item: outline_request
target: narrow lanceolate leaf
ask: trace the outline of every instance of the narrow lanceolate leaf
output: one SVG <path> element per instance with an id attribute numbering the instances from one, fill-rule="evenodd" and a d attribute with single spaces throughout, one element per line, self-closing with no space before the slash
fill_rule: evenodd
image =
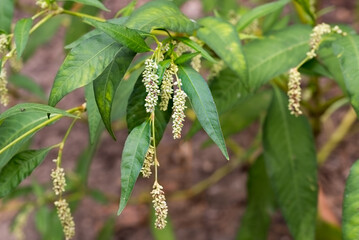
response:
<path id="1" fill-rule="evenodd" d="M 359 162 L 357 160 L 351 168 L 350 173 L 346 182 L 344 197 L 343 204 L 343 233 L 342 231 L 343 236 L 343 240 L 354 240 L 358 239 L 359 235 L 359 214 L 358 210 L 359 206 L 359 189 L 358 185 L 359 177 Z"/>
<path id="2" fill-rule="evenodd" d="M 118 214 L 119 216 L 125 207 L 126 206 L 131 194 L 136 181 L 138 177 L 144 161 L 145 156 L 149 147 L 150 142 L 151 132 L 150 122 L 151 121 L 147 120 L 138 126 L 133 129 L 126 140 L 122 155 L 121 166 L 121 196 Z"/>
<path id="3" fill-rule="evenodd" d="M 14 7 L 14 0 L 1 0 L 0 15 L 0 30 L 7 32 L 5 33 L 10 33 L 11 31 L 11 22 L 13 17 Z"/>
<path id="4" fill-rule="evenodd" d="M 121 49 L 115 57 L 115 58 L 112 62 L 104 71 L 93 83 L 94 90 L 96 102 L 103 121 L 107 129 L 111 136 L 115 139 L 114 133 L 113 133 L 111 125 L 111 118 L 112 104 L 117 90 L 119 85 L 131 62 L 135 55 L 135 53 L 125 47 L 121 47 Z"/>
<path id="5" fill-rule="evenodd" d="M 203 56 L 202 57 L 213 63 L 216 63 L 216 61 L 204 48 L 194 41 L 188 38 L 184 37 L 177 37 L 175 39 L 185 44 L 190 47 L 196 51 L 201 52 L 199 53 Z"/>
<path id="6" fill-rule="evenodd" d="M 14 156 L 3 168 L 0 173 L 0 198 L 4 197 L 15 189 L 26 177 L 30 175 L 35 168 L 43 161 L 47 154 L 52 148 L 48 148 L 37 150 L 27 150 L 19 153 Z"/>
<path id="7" fill-rule="evenodd" d="M 111 11 L 105 7 L 99 0 L 64 0 L 66 1 L 70 1 L 85 4 L 83 5 L 87 5 L 99 8 L 100 9 L 106 11 Z"/>
<path id="8" fill-rule="evenodd" d="M 127 112 L 127 124 L 129 131 L 130 131 L 145 121 L 150 118 L 150 113 L 146 112 L 145 103 L 145 99 L 147 94 L 145 88 L 144 84 L 142 82 L 142 77 L 140 76 L 137 81 L 135 85 L 132 93 L 128 101 Z M 155 135 L 156 139 L 155 140 L 157 146 L 161 140 L 168 123 L 171 117 L 172 109 L 172 101 L 170 101 L 167 111 L 161 111 L 157 105 L 155 112 L 155 130 L 156 134 Z M 160 97 L 158 101 L 160 103 Z"/>
<path id="9" fill-rule="evenodd" d="M 16 23 L 16 25 L 14 31 L 14 35 L 16 47 L 17 57 L 20 58 L 25 48 L 29 38 L 30 29 L 31 29 L 33 22 L 34 21 L 30 18 L 25 18 L 20 20 Z"/>
<path id="10" fill-rule="evenodd" d="M 64 61 L 57 74 L 52 88 L 49 100 L 49 105 L 54 106 L 67 94 L 76 89 L 84 86 L 96 79 L 105 70 L 115 57 L 124 47 L 116 42 L 111 38 L 105 35 L 95 35 L 73 48 Z"/>
<path id="11" fill-rule="evenodd" d="M 23 111 L 22 112 L 20 108 L 18 113 L 5 114 L 9 116 L 0 121 L 0 171 L 8 162 L 22 147 L 33 135 L 35 133 L 44 127 L 56 121 L 65 116 L 64 114 L 50 112 L 50 116 L 49 114 L 42 111 Z"/>
<path id="12" fill-rule="evenodd" d="M 39 113 L 49 117 L 48 118 L 52 117 L 53 114 L 58 114 L 63 115 L 69 117 L 75 117 L 75 116 L 63 110 L 48 106 L 48 105 L 33 103 L 21 103 L 23 104 L 18 104 L 11 108 L 0 114 L 0 125 L 3 120 L 10 117 L 15 116 L 20 117 L 26 114 Z"/>
<path id="13" fill-rule="evenodd" d="M 162 0 L 155 0 L 147 3 L 134 11 L 126 23 L 127 27 L 144 31 L 149 32 L 153 29 L 165 29 L 170 30 L 176 32 L 183 32 L 191 34 L 195 30 L 200 26 L 194 21 L 187 18 L 178 8 L 175 4 L 170 1 Z"/>
<path id="14" fill-rule="evenodd" d="M 206 17 L 208 18 L 201 19 L 199 23 L 203 26 L 198 31 L 198 35 L 199 39 L 203 40 L 217 55 L 221 57 L 228 67 L 232 69 L 239 76 L 241 81 L 247 85 L 248 77 L 248 71 L 245 56 L 243 53 L 241 43 L 236 30 L 231 24 L 220 19 L 212 17 Z"/>
<path id="15" fill-rule="evenodd" d="M 249 173 L 247 187 L 248 201 L 247 208 L 241 220 L 238 234 L 236 240 L 266 240 L 271 220 L 271 215 L 274 211 L 274 197 L 266 170 L 264 158 L 262 156 L 255 161 L 255 162 L 251 167 Z"/>
<path id="16" fill-rule="evenodd" d="M 339 57 L 341 69 L 343 73 L 345 82 L 346 88 L 349 94 L 351 103 L 357 114 L 359 117 L 359 77 L 358 73 L 359 65 L 359 35 L 354 35 L 349 34 L 341 39 L 336 41 L 333 45 L 334 53 Z"/>
<path id="17" fill-rule="evenodd" d="M 174 63 L 177 65 L 179 64 L 183 64 L 186 63 L 199 54 L 199 52 L 196 52 L 192 53 L 187 53 L 183 54 L 179 57 L 176 59 Z"/>
<path id="18" fill-rule="evenodd" d="M 133 51 L 136 52 L 146 52 L 151 51 L 151 49 L 146 43 L 143 38 L 139 33 L 137 30 L 131 29 L 125 26 L 117 24 L 115 24 L 107 22 L 101 22 L 90 19 L 88 19 L 84 22 L 91 24 L 91 25 L 107 34 L 119 43 L 127 47 Z"/>
<path id="19" fill-rule="evenodd" d="M 88 124 L 91 144 L 93 144 L 98 134 L 98 132 L 101 127 L 102 131 L 104 127 L 101 121 L 101 116 L 96 103 L 94 91 L 93 87 L 93 83 L 91 83 L 85 86 L 85 87 L 86 111 L 88 116 Z"/>
<path id="20" fill-rule="evenodd" d="M 280 0 L 278 1 L 269 3 L 261 5 L 262 6 L 257 7 L 246 13 L 242 16 L 241 17 L 237 25 L 236 26 L 237 31 L 241 31 L 253 21 L 258 18 L 266 16 L 266 15 L 276 11 L 281 8 L 289 2 L 291 1 L 289 0 Z"/>
<path id="21" fill-rule="evenodd" d="M 276 88 L 266 117 L 263 129 L 263 145 L 266 164 L 270 178 L 279 206 L 291 233 L 295 240 L 314 240 L 317 211 L 317 197 L 318 193 L 317 178 L 317 164 L 314 138 L 308 121 L 304 116 L 296 117 L 290 114 L 288 108 L 288 103 L 286 95 Z"/>
<path id="22" fill-rule="evenodd" d="M 212 140 L 216 143 L 222 152 L 226 159 L 230 159 L 229 158 L 222 132 L 218 117 L 218 113 L 211 93 L 209 89 L 207 84 L 200 74 L 191 68 L 187 66 L 181 66 L 180 64 L 178 75 L 181 80 L 182 78 L 183 89 L 187 95 L 195 112 L 200 123 L 203 128 L 207 133 Z"/>
<path id="23" fill-rule="evenodd" d="M 255 90 L 273 78 L 288 71 L 291 68 L 297 65 L 306 57 L 306 53 L 309 49 L 309 38 L 311 31 L 310 27 L 302 25 L 294 25 L 280 31 L 276 32 L 261 39 L 255 40 L 245 45 L 244 50 L 249 71 L 249 85 L 251 90 Z"/>

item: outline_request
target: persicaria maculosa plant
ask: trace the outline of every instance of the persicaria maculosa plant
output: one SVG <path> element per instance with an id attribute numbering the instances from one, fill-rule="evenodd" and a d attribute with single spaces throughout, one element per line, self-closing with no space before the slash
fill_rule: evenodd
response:
<path id="1" fill-rule="evenodd" d="M 160 229 L 167 228 L 169 208 L 167 204 L 176 194 L 168 196 L 159 172 L 162 160 L 156 152 L 168 124 L 171 128 L 173 141 L 187 141 L 202 128 L 210 138 L 205 145 L 216 144 L 226 160 L 232 158 L 228 164 L 230 171 L 242 163 L 250 166 L 248 177 L 248 205 L 240 223 L 237 239 L 266 239 L 271 217 L 276 209 L 280 210 L 294 240 L 315 240 L 316 235 L 318 191 L 317 162 L 323 163 L 338 143 L 338 133 L 330 139 L 316 152 L 315 139 L 322 132 L 321 121 L 336 110 L 343 99 L 347 99 L 355 111 L 349 110 L 342 124 L 343 138 L 359 112 L 358 96 L 359 36 L 350 26 L 321 23 L 313 0 L 279 0 L 241 11 L 235 1 L 226 8 L 211 9 L 215 15 L 194 20 L 183 14 L 178 6 L 181 1 L 153 0 L 135 9 L 136 1 L 118 11 L 114 18 L 106 19 L 98 15 L 98 10 L 109 11 L 99 0 L 74 0 L 68 1 L 42 0 L 34 1 L 35 11 L 31 17 L 13 21 L 14 4 L 12 0 L 2 0 L 0 8 L 0 104 L 9 108 L 0 114 L 0 197 L 10 199 L 22 190 L 19 185 L 46 157 L 51 150 L 56 149 L 57 155 L 51 172 L 52 190 L 50 194 L 39 194 L 41 201 L 33 205 L 29 202 L 20 217 L 26 217 L 33 211 L 38 211 L 51 202 L 61 225 L 65 240 L 75 237 L 75 223 L 72 213 L 79 200 L 72 200 L 73 194 L 81 188 L 86 188 L 85 195 L 91 192 L 86 182 L 92 158 L 104 128 L 115 139 L 114 122 L 125 117 L 129 133 L 123 148 L 121 163 L 121 190 L 118 215 L 123 211 L 129 201 L 136 181 L 140 175 L 152 183 L 152 190 L 147 193 L 154 210 L 154 227 Z M 36 34 L 58 17 L 68 17 L 90 31 L 83 32 L 79 38 L 66 45 L 67 55 L 57 73 L 48 98 L 31 81 L 20 74 L 22 63 L 31 55 L 28 51 Z M 74 125 L 81 120 L 88 121 L 90 143 L 83 158 L 79 158 L 75 172 L 68 174 L 62 165 L 66 142 Z M 359 178 L 355 166 L 350 174 L 343 205 L 343 240 L 358 239 L 359 229 L 354 223 L 359 222 L 359 214 L 354 210 L 359 198 L 356 193 L 359 188 L 354 179 Z M 65 117 L 73 119 L 60 143 L 41 149 L 29 149 L 31 139 L 39 131 Z M 247 150 L 233 141 L 232 136 L 259 119 L 260 129 Z M 70 93 L 79 88 L 85 88 L 84 103 L 67 110 L 56 108 L 57 104 Z M 17 104 L 12 86 L 28 90 L 39 98 L 36 102 Z M 318 81 L 324 77 L 329 81 L 338 85 L 341 90 L 339 95 L 329 99 Z M 15 223 L 14 231 L 20 233 L 22 225 L 20 220 Z M 203 192 L 205 183 L 189 194 Z M 187 122 L 192 122 L 192 126 L 187 132 L 182 129 Z M 281 14 L 284 8 L 294 10 L 285 16 Z M 81 10 L 84 5 L 91 8 L 91 14 Z M 212 5 L 206 0 L 202 0 L 204 9 Z M 226 142 L 231 151 L 228 155 Z"/>

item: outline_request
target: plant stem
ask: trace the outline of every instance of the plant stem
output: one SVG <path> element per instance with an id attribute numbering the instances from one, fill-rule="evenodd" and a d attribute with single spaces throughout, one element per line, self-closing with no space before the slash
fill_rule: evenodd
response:
<path id="1" fill-rule="evenodd" d="M 102 22 L 106 22 L 106 19 L 100 18 L 101 17 L 92 16 L 84 13 L 69 11 L 71 10 L 61 9 L 61 13 L 64 13 L 70 15 L 79 17 L 83 18 L 87 18 L 95 20 Z"/>
<path id="2" fill-rule="evenodd" d="M 333 133 L 330 138 L 325 144 L 319 151 L 317 156 L 318 162 L 319 164 L 323 164 L 327 159 L 332 152 L 337 146 L 344 138 L 357 118 L 355 111 L 351 108 L 350 108 L 344 117 L 339 126 Z"/>

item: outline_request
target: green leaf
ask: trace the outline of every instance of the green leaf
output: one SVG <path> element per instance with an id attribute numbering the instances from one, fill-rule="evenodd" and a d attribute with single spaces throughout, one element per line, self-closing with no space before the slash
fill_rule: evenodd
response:
<path id="1" fill-rule="evenodd" d="M 184 37 L 177 37 L 176 40 L 180 41 L 193 49 L 201 54 L 203 58 L 204 58 L 213 63 L 216 63 L 216 60 L 202 47 L 199 44 L 192 40 L 188 38 Z"/>
<path id="2" fill-rule="evenodd" d="M 9 81 L 17 87 L 21 88 L 39 97 L 40 99 L 45 100 L 47 99 L 46 95 L 43 88 L 35 82 L 34 81 L 34 80 L 24 75 L 18 74 L 12 74 L 9 79 Z"/>
<path id="3" fill-rule="evenodd" d="M 316 240 L 342 240 L 342 232 L 341 227 L 325 221 L 321 219 L 319 219 L 317 220 L 316 231 Z"/>
<path id="4" fill-rule="evenodd" d="M 30 18 L 26 18 L 19 20 L 16 24 L 14 31 L 14 35 L 16 47 L 17 57 L 19 60 L 27 44 L 29 37 L 31 26 L 32 28 L 33 20 Z"/>
<path id="5" fill-rule="evenodd" d="M 242 16 L 236 26 L 236 28 L 238 32 L 242 30 L 247 26 L 253 21 L 258 18 L 262 17 L 276 11 L 286 5 L 291 0 L 280 0 L 278 1 L 265 4 L 264 4 L 249 11 Z"/>
<path id="6" fill-rule="evenodd" d="M 150 226 L 151 230 L 154 240 L 175 240 L 175 232 L 171 221 L 169 216 L 167 216 L 167 223 L 164 229 L 158 229 L 155 227 L 155 223 L 156 217 L 155 212 L 152 206 L 151 208 L 151 216 Z"/>
<path id="7" fill-rule="evenodd" d="M 245 56 L 243 53 L 241 43 L 236 30 L 231 24 L 223 20 L 217 18 L 211 17 L 206 18 L 202 19 L 198 22 L 203 26 L 197 31 L 198 38 L 205 42 L 226 64 L 230 68 L 239 76 L 241 81 L 247 86 L 248 76 L 248 71 Z"/>
<path id="8" fill-rule="evenodd" d="M 90 139 L 90 143 L 94 143 L 96 138 L 98 134 L 98 130 L 104 128 L 104 127 L 101 121 L 101 115 L 98 108 L 95 98 L 94 90 L 93 87 L 93 83 L 91 83 L 85 86 L 85 88 L 86 109 L 87 109 L 88 120 Z"/>
<path id="9" fill-rule="evenodd" d="M 57 115 L 58 114 L 69 117 L 75 117 L 75 116 L 63 110 L 48 106 L 48 105 L 33 103 L 20 103 L 22 104 L 18 104 L 7 110 L 1 114 L 0 115 L 0 125 L 3 120 L 10 117 L 18 115 L 19 118 L 24 115 L 26 114 L 26 115 L 34 113 L 39 113 L 49 118 L 52 117 L 53 114 Z"/>
<path id="10" fill-rule="evenodd" d="M 315 8 L 316 7 L 311 5 L 316 5 L 314 4 L 316 3 L 311 0 L 293 0 L 297 3 L 302 7 L 304 11 L 310 19 L 307 20 L 311 21 L 308 23 L 315 23 L 316 19 L 315 13 L 313 11 Z"/>
<path id="11" fill-rule="evenodd" d="M 174 63 L 177 65 L 179 64 L 183 64 L 186 63 L 199 54 L 199 52 L 194 52 L 196 53 L 192 53 L 182 54 L 181 56 L 176 59 Z"/>
<path id="12" fill-rule="evenodd" d="M 121 196 L 119 208 L 118 213 L 119 216 L 127 204 L 133 189 L 135 183 L 138 177 L 144 161 L 145 156 L 149 147 L 151 135 L 151 125 L 149 119 L 140 125 L 134 128 L 129 135 L 125 143 L 122 155 L 121 166 Z"/>
<path id="13" fill-rule="evenodd" d="M 120 45 L 112 39 L 103 35 L 96 35 L 84 41 L 79 45 L 72 49 L 64 61 L 57 74 L 52 88 L 49 100 L 49 105 L 54 106 L 67 94 L 76 89 L 82 87 L 95 80 L 111 63 L 117 54 L 122 51 L 125 47 Z"/>
<path id="14" fill-rule="evenodd" d="M 0 198 L 4 197 L 15 189 L 26 177 L 30 175 L 35 168 L 42 162 L 48 153 L 53 147 L 43 149 L 37 150 L 27 150 L 19 153 L 14 156 L 2 169 L 0 173 Z"/>
<path id="15" fill-rule="evenodd" d="M 229 159 L 228 153 L 226 147 L 218 117 L 217 109 L 210 91 L 207 84 L 200 74 L 191 68 L 186 66 L 181 66 L 180 64 L 178 74 L 179 78 L 182 79 L 182 87 L 184 91 L 187 95 L 196 114 L 198 119 L 201 124 L 203 128 L 207 133 L 210 138 L 216 143 L 222 152 L 226 159 Z"/>
<path id="16" fill-rule="evenodd" d="M 126 116 L 127 110 L 128 101 L 133 91 L 134 85 L 136 84 L 137 80 L 145 68 L 143 66 L 133 71 L 128 79 L 123 79 L 120 83 L 118 87 L 119 91 L 116 91 L 113 102 L 113 106 L 117 106 L 114 108 L 112 108 L 112 120 L 116 120 Z M 130 68 L 131 70 L 131 65 Z"/>
<path id="17" fill-rule="evenodd" d="M 247 63 L 249 71 L 249 84 L 252 91 L 258 88 L 273 78 L 288 71 L 291 68 L 296 66 L 306 57 L 306 53 L 309 49 L 309 37 L 311 32 L 311 28 L 304 25 L 294 25 L 287 28 L 267 36 L 262 39 L 255 40 L 245 45 L 244 52 L 247 59 Z"/>
<path id="18" fill-rule="evenodd" d="M 127 27 L 144 31 L 149 32 L 154 29 L 165 29 L 170 30 L 176 32 L 184 32 L 190 34 L 200 26 L 194 21 L 187 18 L 178 8 L 175 4 L 169 1 L 163 0 L 154 0 L 156 1 L 151 1 L 145 4 L 133 12 L 126 23 Z"/>
<path id="19" fill-rule="evenodd" d="M 132 51 L 141 53 L 142 52 L 146 52 L 151 51 L 151 49 L 146 43 L 143 38 L 137 30 L 131 29 L 125 26 L 117 24 L 115 24 L 107 22 L 101 22 L 90 19 L 86 19 L 85 22 L 104 32 L 116 41 L 132 50 Z"/>
<path id="20" fill-rule="evenodd" d="M 12 0 L 1 0 L 0 15 L 0 30 L 2 30 L 6 32 L 8 35 L 11 31 L 11 24 L 13 16 L 14 10 L 14 1 Z"/>
<path id="21" fill-rule="evenodd" d="M 333 45 L 334 52 L 340 61 L 340 66 L 344 77 L 346 88 L 348 92 L 350 97 L 350 101 L 358 116 L 359 116 L 359 82 L 358 84 L 359 78 L 358 74 L 359 62 L 359 35 L 354 35 L 349 34 L 341 39 L 336 41 Z"/>
<path id="22" fill-rule="evenodd" d="M 125 47 L 121 47 L 121 49 L 110 64 L 103 72 L 93 83 L 94 90 L 96 102 L 103 121 L 108 131 L 113 138 L 116 139 L 111 126 L 111 115 L 113 102 L 116 91 L 122 89 L 117 89 L 130 64 L 135 55 L 135 53 Z"/>
<path id="23" fill-rule="evenodd" d="M 280 209 L 295 240 L 314 240 L 317 211 L 317 197 L 318 193 L 317 178 L 317 163 L 314 138 L 308 121 L 304 116 L 296 117 L 289 114 L 287 97 L 279 89 L 275 88 L 272 101 L 267 114 L 263 128 L 263 146 L 267 169 Z"/>
<path id="24" fill-rule="evenodd" d="M 76 116 L 69 114 L 57 109 L 53 110 L 49 106 L 38 104 L 19 104 L 3 113 L 0 116 L 0 171 L 8 162 L 34 134 L 42 128 L 52 123 L 65 116 L 74 117 Z"/>
<path id="25" fill-rule="evenodd" d="M 135 84 L 134 89 L 128 101 L 127 112 L 127 124 L 129 131 L 130 131 L 145 121 L 150 118 L 150 113 L 146 112 L 145 103 L 145 99 L 147 95 L 144 84 L 142 82 L 142 76 L 140 76 Z M 171 117 L 172 109 L 172 101 L 170 101 L 167 111 L 161 111 L 157 106 L 155 112 L 155 129 L 156 133 L 155 135 L 156 139 L 155 140 L 157 146 L 161 140 L 167 125 Z"/>
<path id="26" fill-rule="evenodd" d="M 60 15 L 53 17 L 46 22 L 47 23 L 42 25 L 30 35 L 28 43 L 26 48 L 23 53 L 23 60 L 26 61 L 32 56 L 38 47 L 46 43 L 51 40 L 53 36 L 57 33 L 60 26 L 64 19 L 66 19 L 66 16 Z"/>
<path id="27" fill-rule="evenodd" d="M 262 156 L 255 161 L 255 163 L 251 167 L 249 173 L 247 185 L 248 202 L 246 210 L 241 220 L 240 225 L 240 229 L 236 239 L 241 240 L 266 240 L 271 220 L 271 215 L 274 211 L 274 197 L 266 170 L 264 158 Z"/>
<path id="28" fill-rule="evenodd" d="M 60 240 L 64 239 L 64 236 L 61 224 L 55 209 L 51 209 L 51 210 L 46 206 L 41 206 L 35 214 L 35 222 L 36 226 L 40 233 L 42 237 L 41 239 L 52 240 Z"/>
<path id="29" fill-rule="evenodd" d="M 100 1 L 96 0 L 64 0 L 66 1 L 70 1 L 84 4 L 85 5 L 96 7 L 102 10 L 107 11 L 111 11 L 105 7 Z"/>
<path id="30" fill-rule="evenodd" d="M 342 225 L 343 229 L 343 240 L 354 240 L 358 239 L 359 233 L 359 214 L 358 210 L 359 206 L 359 190 L 358 186 L 359 174 L 359 161 L 356 161 L 351 168 L 349 175 L 346 182 L 344 197 L 343 204 L 343 221 Z"/>

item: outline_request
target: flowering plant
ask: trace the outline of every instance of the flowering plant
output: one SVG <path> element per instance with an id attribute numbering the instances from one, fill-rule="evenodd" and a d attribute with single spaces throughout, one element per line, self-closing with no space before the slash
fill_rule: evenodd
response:
<path id="1" fill-rule="evenodd" d="M 72 0 L 63 4 L 53 0 L 38 0 L 36 13 L 32 17 L 19 20 L 11 31 L 13 0 L 2 0 L 0 16 L 0 104 L 12 106 L 0 114 L 0 197 L 11 197 L 19 185 L 46 157 L 50 150 L 58 149 L 55 168 L 51 172 L 54 193 L 52 197 L 66 240 L 75 236 L 75 225 L 66 196 L 66 187 L 77 189 L 73 184 L 66 184 L 65 171 L 61 164 L 64 145 L 74 124 L 80 119 L 87 119 L 90 136 L 89 152 L 94 152 L 104 128 L 116 140 L 112 124 L 125 113 L 129 134 L 124 145 L 121 162 L 121 193 L 118 214 L 122 212 L 129 200 L 136 181 L 140 174 L 147 179 L 154 173 L 153 189 L 150 193 L 156 218 L 153 225 L 162 230 L 167 224 L 168 209 L 165 194 L 158 172 L 161 160 L 157 156 L 157 150 L 167 125 L 171 122 L 173 139 L 181 139 L 187 112 L 193 123 L 187 135 L 187 140 L 202 128 L 218 147 L 225 159 L 234 158 L 235 166 L 244 158 L 250 166 L 248 190 L 248 208 L 242 219 L 238 239 L 265 239 L 273 210 L 279 207 L 294 239 L 299 240 L 315 239 L 318 189 L 317 176 L 317 164 L 325 161 L 338 140 L 330 138 L 325 146 L 316 154 L 314 137 L 321 131 L 321 119 L 332 111 L 340 99 L 348 99 L 355 111 L 359 112 L 358 96 L 359 36 L 350 27 L 317 23 L 317 15 L 312 1 L 300 0 L 292 1 L 302 22 L 289 25 L 289 19 L 280 17 L 283 8 L 289 5 L 290 0 L 281 0 L 265 4 L 244 13 L 229 11 L 216 11 L 214 16 L 193 20 L 185 16 L 174 2 L 162 0 L 151 1 L 136 9 L 134 0 L 111 20 L 74 10 L 79 3 L 103 10 L 109 10 L 98 0 Z M 21 103 L 13 106 L 13 100 L 8 90 L 8 77 L 18 73 L 17 65 L 26 54 L 27 44 L 31 42 L 31 36 L 57 16 L 63 15 L 80 18 L 86 26 L 95 28 L 65 47 L 69 51 L 55 77 L 47 104 Z M 356 194 L 355 179 L 359 176 L 356 164 L 349 178 L 344 202 L 343 219 L 343 240 L 355 239 L 359 231 L 353 224 L 359 220 L 359 216 L 354 209 L 359 198 Z M 64 117 L 73 119 L 61 142 L 43 149 L 29 150 L 27 143 L 38 131 Z M 250 148 L 246 151 L 233 143 L 231 136 L 245 128 L 257 119 L 261 119 L 261 130 Z M 84 104 L 67 110 L 55 107 L 69 93 L 79 88 L 85 88 Z M 320 77 L 331 79 L 342 89 L 340 95 L 328 100 L 318 91 Z M 350 126 L 357 117 L 351 109 L 346 115 Z M 90 155 L 78 164 L 85 170 L 91 162 Z M 87 173 L 79 170 L 78 174 L 84 186 Z M 226 143 L 230 146 L 231 154 L 227 151 Z"/>

